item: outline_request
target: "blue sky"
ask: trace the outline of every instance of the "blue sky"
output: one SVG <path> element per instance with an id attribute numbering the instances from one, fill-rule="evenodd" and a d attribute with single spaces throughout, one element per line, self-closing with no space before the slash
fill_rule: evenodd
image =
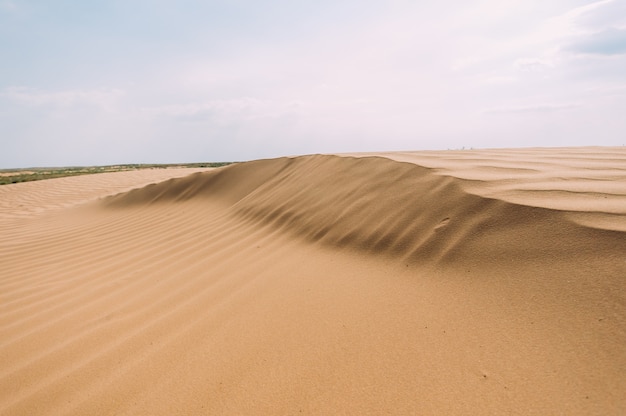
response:
<path id="1" fill-rule="evenodd" d="M 513 0 L 415 1 L 321 0 L 317 2 L 228 0 L 134 0 L 86 1 L 0 0 L 0 168 L 131 163 L 245 160 L 287 155 L 334 152 L 540 146 L 625 145 L 626 137 L 626 1 L 622 0 Z"/>

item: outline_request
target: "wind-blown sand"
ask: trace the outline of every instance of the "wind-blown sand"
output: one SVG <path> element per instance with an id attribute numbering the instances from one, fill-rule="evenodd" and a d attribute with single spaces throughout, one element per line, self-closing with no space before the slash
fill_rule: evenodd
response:
<path id="1" fill-rule="evenodd" d="M 71 414 L 161 415 L 182 414 L 418 414 L 422 415 L 525 414 L 626 414 L 626 148 L 580 148 L 425 152 L 348 156 L 319 155 L 248 162 L 144 186 L 151 178 L 131 178 L 132 172 L 85 176 L 0 187 L 0 415 Z"/>

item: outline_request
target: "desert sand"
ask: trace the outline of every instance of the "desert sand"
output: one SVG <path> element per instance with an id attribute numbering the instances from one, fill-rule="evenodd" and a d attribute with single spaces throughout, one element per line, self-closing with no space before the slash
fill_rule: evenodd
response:
<path id="1" fill-rule="evenodd" d="M 503 415 L 626 415 L 626 148 L 585 148 L 482 150 L 305 156 L 246 162 L 194 174 L 176 170 L 110 173 L 0 186 L 0 415 L 283 415 L 300 414 L 327 415 Z"/>

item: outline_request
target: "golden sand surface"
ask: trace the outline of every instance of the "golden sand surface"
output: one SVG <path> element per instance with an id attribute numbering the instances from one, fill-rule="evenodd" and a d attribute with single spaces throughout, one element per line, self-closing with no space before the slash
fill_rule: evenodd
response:
<path id="1" fill-rule="evenodd" d="M 26 182 L 0 186 L 0 225 L 7 222 L 2 220 L 24 217 L 29 219 L 35 214 L 49 211 L 59 208 L 66 208 L 85 203 L 106 196 L 115 194 L 169 179 L 188 175 L 194 173 L 210 170 L 212 168 L 170 168 L 166 169 L 147 169 L 101 173 L 85 178 L 78 176 L 70 176 L 39 181 Z"/>
<path id="2" fill-rule="evenodd" d="M 163 177 L 130 177 L 138 172 L 78 176 L 0 187 L 0 415 L 170 415 L 383 414 L 416 415 L 519 414 L 618 415 L 626 413 L 626 194 L 626 148 L 567 148 L 563 149 L 517 149 L 304 156 L 246 162 L 184 176 L 182 171 L 166 170 Z"/>

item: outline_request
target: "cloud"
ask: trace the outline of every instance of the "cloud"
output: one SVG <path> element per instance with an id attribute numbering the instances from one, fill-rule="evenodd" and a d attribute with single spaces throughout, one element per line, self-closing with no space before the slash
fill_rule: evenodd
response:
<path id="1" fill-rule="evenodd" d="M 27 106 L 40 107 L 49 107 L 64 108 L 87 105 L 98 107 L 111 112 L 116 101 L 125 94 L 125 91 L 120 89 L 102 89 L 80 90 L 46 91 L 28 87 L 6 87 L 0 94 L 0 95 Z"/>
<path id="2" fill-rule="evenodd" d="M 241 97 L 232 99 L 214 100 L 192 103 L 164 105 L 160 106 L 144 107 L 140 109 L 141 113 L 151 118 L 159 118 L 163 117 L 185 122 L 196 122 L 209 121 L 227 123 L 239 121 L 248 121 L 265 118 L 274 118 L 296 113 L 303 104 L 297 101 L 285 102 L 280 102 L 249 97 Z"/>
<path id="3" fill-rule="evenodd" d="M 572 9 L 567 12 L 548 21 L 549 25 L 554 27 L 556 34 L 561 36 L 566 35 L 572 35 L 584 33 L 588 33 L 590 30 L 587 18 L 602 11 L 604 8 L 613 4 L 616 0 L 602 0 L 590 4 Z"/>
<path id="4" fill-rule="evenodd" d="M 471 67 L 478 63 L 480 63 L 481 59 L 475 56 L 467 56 L 469 57 L 464 57 L 456 59 L 452 62 L 450 69 L 453 71 L 461 71 Z"/>
<path id="5" fill-rule="evenodd" d="M 505 107 L 484 110 L 483 113 L 488 114 L 522 113 L 542 113 L 569 110 L 582 107 L 582 103 L 540 103 L 542 104 L 529 105 L 525 106 Z"/>
<path id="6" fill-rule="evenodd" d="M 515 83 L 519 81 L 519 78 L 513 76 L 509 76 L 503 75 L 501 76 L 488 76 L 480 80 L 481 84 L 490 85 L 505 85 Z"/>
<path id="7" fill-rule="evenodd" d="M 508 50 L 515 51 L 534 51 L 529 54 L 533 58 L 518 58 L 515 62 L 519 70 L 521 65 L 528 64 L 532 59 L 538 63 L 551 65 L 560 51 L 564 50 L 575 40 L 584 39 L 596 33 L 616 27 L 617 21 L 609 16 L 616 12 L 615 8 L 618 2 L 614 0 L 601 0 L 586 5 L 573 8 L 548 18 L 538 21 L 535 25 L 529 26 L 530 30 L 517 37 L 503 40 L 499 54 L 506 54 Z"/>
<path id="8" fill-rule="evenodd" d="M 559 45 L 568 38 L 593 32 L 600 29 L 590 27 L 588 21 L 585 19 L 612 4 L 614 0 L 601 0 L 586 5 L 573 8 L 566 11 L 545 19 L 537 21 L 534 25 L 530 26 L 531 30 L 516 39 L 506 39 L 503 47 L 516 49 L 530 46 L 539 48 L 543 47 L 549 50 L 553 49 L 555 45 Z"/>
<path id="9" fill-rule="evenodd" d="M 552 24 L 556 22 L 568 29 L 563 32 L 564 36 L 560 46 L 560 50 L 577 54 L 588 55 L 615 55 L 626 54 L 626 2 L 614 0 L 603 0 L 588 5 L 576 8 L 553 20 Z"/>
<path id="10" fill-rule="evenodd" d="M 582 54 L 601 55 L 617 55 L 626 54 L 626 29 L 619 29 L 611 28 L 609 29 L 579 38 L 566 47 L 566 50 L 573 52 Z"/>
<path id="11" fill-rule="evenodd" d="M 623 58 L 626 54 L 626 1 L 600 0 L 578 7 L 562 8 L 550 17 L 535 20 L 535 25 L 528 25 L 528 29 L 517 36 L 502 39 L 495 53 L 491 66 L 484 65 L 484 71 L 490 75 L 486 79 L 504 80 L 518 77 L 518 86 L 524 89 L 514 93 L 522 96 L 529 94 L 529 101 L 538 96 L 547 97 L 548 102 L 573 101 L 577 100 L 577 85 L 583 86 L 591 82 L 598 84 L 616 84 L 621 82 L 619 72 L 623 73 Z M 609 57 L 617 59 L 596 59 L 599 57 Z M 537 88 L 541 88 L 541 92 L 532 92 Z M 494 82 L 482 82 L 489 85 Z M 568 5 L 564 2 L 561 7 Z M 554 96 L 547 96 L 548 92 Z M 519 102 L 523 104 L 521 96 Z"/>
<path id="12" fill-rule="evenodd" d="M 596 7 L 581 15 L 576 18 L 577 24 L 593 32 L 600 31 L 609 28 L 624 28 L 626 25 L 626 3 L 622 0 L 612 0 L 601 4 L 600 7 Z"/>
<path id="13" fill-rule="evenodd" d="M 488 74 L 488 79 L 503 80 L 512 80 L 519 77 L 533 80 L 533 73 L 537 75 L 542 73 L 546 76 L 560 76 L 559 70 L 577 62 L 572 62 L 572 51 L 568 49 L 574 42 L 585 41 L 593 34 L 613 28 L 617 21 L 609 17 L 616 12 L 618 1 L 612 0 L 602 0 L 576 7 L 568 7 L 571 1 L 556 2 L 540 7 L 529 2 L 511 0 L 497 7 L 497 12 L 485 13 L 484 3 L 479 4 L 476 18 L 483 22 L 479 30 L 470 26 L 470 30 L 465 29 L 461 45 L 467 46 L 463 49 L 464 54 L 452 62 L 451 68 L 452 72 L 479 73 Z M 472 55 L 464 55 L 471 49 Z M 483 33 L 480 37 L 475 33 Z"/>
<path id="14" fill-rule="evenodd" d="M 535 58 L 526 58 L 522 59 L 519 59 L 514 62 L 514 67 L 518 70 L 524 72 L 540 72 L 551 68 L 553 65 L 550 63 L 541 59 Z"/>

